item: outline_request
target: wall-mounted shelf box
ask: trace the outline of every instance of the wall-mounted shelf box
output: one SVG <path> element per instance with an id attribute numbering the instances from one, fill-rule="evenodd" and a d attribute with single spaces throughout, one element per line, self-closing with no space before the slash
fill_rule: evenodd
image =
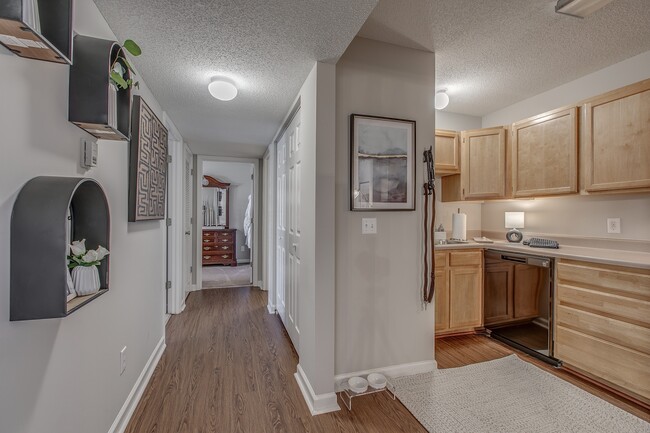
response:
<path id="1" fill-rule="evenodd" d="M 86 239 L 86 248 L 94 249 L 101 245 L 110 249 L 110 218 L 108 202 L 101 186 L 91 178 L 43 177 L 35 178 L 26 183 L 19 193 L 13 208 L 11 223 L 10 304 L 10 321 L 65 317 L 108 291 L 109 285 L 109 255 L 98 266 L 100 278 L 100 291 L 92 295 L 77 297 L 67 302 L 67 254 L 69 241 Z"/>
<path id="2" fill-rule="evenodd" d="M 73 0 L 32 0 L 38 14 L 35 16 L 24 8 L 24 0 L 1 0 L 0 5 L 0 43 L 14 53 L 22 57 L 64 64 L 72 64 L 73 43 L 72 32 Z"/>
<path id="3" fill-rule="evenodd" d="M 131 89 L 118 89 L 113 95 L 113 103 L 110 94 L 114 85 L 110 83 L 109 72 L 110 68 L 118 54 L 122 52 L 121 48 L 116 42 L 87 36 L 77 35 L 74 39 L 74 55 L 75 61 L 70 70 L 69 99 L 69 121 L 99 139 L 116 140 L 129 140 L 130 131 Z M 129 77 L 127 66 L 123 64 L 124 69 L 127 70 L 125 79 Z M 113 115 L 109 116 L 109 110 L 113 107 Z"/>

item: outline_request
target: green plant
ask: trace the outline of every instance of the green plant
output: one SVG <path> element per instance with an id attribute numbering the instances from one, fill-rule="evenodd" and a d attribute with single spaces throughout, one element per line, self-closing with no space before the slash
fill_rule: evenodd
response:
<path id="1" fill-rule="evenodd" d="M 136 74 L 130 63 L 126 58 L 123 50 L 128 51 L 132 56 L 136 57 L 142 54 L 141 48 L 131 39 L 127 39 L 121 46 L 122 50 L 119 51 L 110 68 L 110 80 L 119 88 L 126 89 L 133 86 L 134 87 L 139 88 L 139 82 L 133 80 L 133 78 Z M 125 72 L 122 62 L 126 66 L 132 77 L 126 79 L 124 78 Z"/>

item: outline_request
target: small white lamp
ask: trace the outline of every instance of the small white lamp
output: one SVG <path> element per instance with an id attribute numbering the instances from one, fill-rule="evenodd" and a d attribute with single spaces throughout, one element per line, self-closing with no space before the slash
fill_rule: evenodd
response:
<path id="1" fill-rule="evenodd" d="M 512 229 L 506 233 L 506 239 L 510 242 L 519 243 L 523 238 L 523 234 L 517 229 L 524 228 L 524 212 L 505 212 L 505 228 Z"/>

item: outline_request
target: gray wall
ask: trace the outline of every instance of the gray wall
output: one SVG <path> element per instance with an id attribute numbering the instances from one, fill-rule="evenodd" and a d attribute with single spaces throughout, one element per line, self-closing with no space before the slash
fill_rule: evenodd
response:
<path id="1" fill-rule="evenodd" d="M 128 142 L 99 141 L 99 165 L 88 172 L 80 168 L 80 138 L 89 136 L 68 121 L 68 66 L 20 58 L 0 47 L 0 96 L 0 125 L 2 148 L 0 167 L 0 430 L 4 433 L 74 433 L 107 432 L 157 344 L 163 336 L 165 227 L 162 221 L 127 223 L 128 165 Z M 9 274 L 10 216 L 16 196 L 25 182 L 37 175 L 85 176 L 97 179 L 106 190 L 111 212 L 110 291 L 66 318 L 20 322 L 9 322 L 10 289 Z M 76 0 L 75 5 L 75 30 L 82 34 L 113 39 L 113 35 L 92 0 Z M 150 107 L 162 118 L 162 111 L 145 84 L 146 77 L 139 76 L 141 93 Z M 127 369 L 120 376 L 119 353 L 123 346 L 127 346 Z M 34 271 L 38 273 L 38 263 L 34 263 Z"/>
<path id="2" fill-rule="evenodd" d="M 419 155 L 433 142 L 435 116 L 433 104 L 435 89 L 435 65 L 434 54 L 356 37 L 338 62 L 336 73 L 336 326 L 336 374 L 342 374 L 362 370 L 415 362 L 433 360 L 434 320 L 433 308 L 424 309 L 421 300 L 421 239 L 422 199 L 419 193 L 422 180 L 422 167 Z M 416 178 L 416 212 L 349 212 L 349 115 L 352 113 L 411 119 L 417 121 Z M 361 217 L 377 217 L 378 234 L 373 235 L 361 235 Z"/>
<path id="3" fill-rule="evenodd" d="M 245 244 L 245 235 L 243 229 L 244 217 L 248 202 L 248 196 L 253 194 L 252 190 L 253 184 L 251 178 L 254 168 L 253 164 L 247 163 L 225 162 L 218 162 L 210 161 L 203 164 L 203 174 L 212 176 L 224 182 L 230 183 L 229 204 L 229 224 L 231 229 L 237 229 L 237 235 L 236 256 L 238 260 L 250 261 L 250 250 Z M 242 246 L 244 246 L 244 251 L 242 251 Z"/>

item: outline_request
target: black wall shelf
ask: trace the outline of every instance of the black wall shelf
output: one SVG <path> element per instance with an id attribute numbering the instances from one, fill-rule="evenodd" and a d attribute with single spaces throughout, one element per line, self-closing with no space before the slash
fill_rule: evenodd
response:
<path id="1" fill-rule="evenodd" d="M 77 35 L 74 39 L 74 55 L 75 61 L 70 70 L 69 99 L 69 121 L 99 139 L 116 140 L 128 140 L 130 127 L 131 89 L 119 89 L 116 94 L 115 107 L 115 117 L 113 123 L 109 123 L 109 95 L 110 87 L 109 69 L 118 54 L 123 52 L 121 48 L 116 42 L 87 36 Z M 126 64 L 121 64 L 126 72 L 125 80 L 130 76 Z"/>
<path id="2" fill-rule="evenodd" d="M 67 247 L 70 242 L 67 229 L 68 208 L 72 211 L 71 238 L 75 240 L 86 239 L 86 248 L 94 249 L 101 245 L 110 250 L 110 216 L 108 202 L 102 188 L 95 180 L 87 178 L 53 177 L 44 176 L 35 178 L 26 183 L 20 192 L 14 205 L 11 222 L 10 307 L 10 321 L 65 317 L 109 290 L 109 255 L 104 259 L 98 268 L 100 277 L 100 291 L 96 294 L 75 298 L 67 303 Z"/>
<path id="3" fill-rule="evenodd" d="M 23 0 L 1 0 L 0 5 L 0 35 L 4 35 L 0 42 L 11 51 L 22 57 L 65 64 L 72 64 L 73 43 L 72 32 L 73 0 L 33 0 L 38 10 L 38 22 L 30 20 L 27 13 L 23 8 Z"/>

